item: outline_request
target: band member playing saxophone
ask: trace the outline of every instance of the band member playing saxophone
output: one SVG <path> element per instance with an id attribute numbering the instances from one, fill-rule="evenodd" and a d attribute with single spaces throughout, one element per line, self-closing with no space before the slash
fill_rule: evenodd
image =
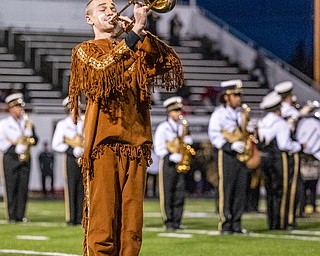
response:
<path id="1" fill-rule="evenodd" d="M 182 147 L 181 144 L 183 143 L 190 146 L 193 142 L 191 136 L 183 132 L 185 128 L 181 119 L 183 106 L 181 97 L 172 97 L 164 101 L 163 105 L 166 109 L 167 113 L 167 120 L 159 124 L 156 130 L 154 138 L 154 151 L 160 157 L 159 172 L 159 192 L 161 213 L 165 227 L 169 230 L 177 230 L 182 229 L 181 223 L 185 198 L 186 193 L 185 180 L 185 175 L 184 171 L 179 171 L 179 167 L 184 157 L 190 157 L 193 153 L 188 151 L 187 147 Z M 189 164 L 184 164 L 184 170 L 189 170 L 190 166 L 190 161 Z"/>
<path id="2" fill-rule="evenodd" d="M 15 93 L 8 96 L 5 100 L 10 115 L 0 121 L 0 150 L 3 154 L 3 174 L 6 192 L 4 195 L 5 204 L 7 207 L 7 217 L 10 222 L 17 222 L 26 221 L 25 212 L 28 196 L 28 188 L 30 172 L 30 166 L 31 160 L 30 153 L 31 146 L 36 145 L 38 139 L 35 133 L 34 127 L 24 110 L 25 102 L 24 102 L 22 93 Z"/>
<path id="3" fill-rule="evenodd" d="M 241 227 L 241 217 L 243 213 L 245 204 L 248 170 L 245 163 L 239 160 L 238 156 L 244 153 L 246 149 L 246 144 L 244 140 L 238 136 L 237 132 L 241 134 L 242 118 L 242 113 L 240 107 L 241 103 L 242 85 L 242 80 L 230 80 L 221 83 L 221 90 L 220 99 L 221 105 L 215 109 L 210 118 L 208 130 L 209 138 L 214 148 L 219 180 L 218 186 L 219 192 L 219 207 L 220 221 L 218 225 L 218 230 L 223 234 L 229 234 L 236 233 L 243 234 L 248 232 Z M 231 134 L 230 141 L 225 137 L 226 133 Z"/>
<path id="4" fill-rule="evenodd" d="M 65 154 L 64 169 L 65 186 L 64 190 L 65 198 L 65 214 L 67 225 L 79 225 L 82 219 L 84 192 L 81 169 L 78 163 L 78 160 L 81 156 L 83 152 L 83 121 L 80 117 L 77 125 L 73 123 L 73 112 L 68 109 L 68 97 L 63 100 L 62 104 L 65 108 L 68 116 L 58 122 L 55 129 L 52 141 L 52 149 L 57 152 Z"/>

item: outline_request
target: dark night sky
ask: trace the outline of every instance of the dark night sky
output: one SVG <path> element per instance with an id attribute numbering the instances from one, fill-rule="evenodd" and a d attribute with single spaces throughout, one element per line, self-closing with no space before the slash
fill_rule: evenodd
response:
<path id="1" fill-rule="evenodd" d="M 303 43 L 307 54 L 312 60 L 313 50 L 313 0 L 244 0 L 240 1 L 232 0 L 219 1 L 213 0 L 197 0 L 198 4 L 210 11 L 210 12 L 230 25 L 240 32 L 285 61 L 289 62 L 294 54 L 296 49 L 299 44 Z"/>

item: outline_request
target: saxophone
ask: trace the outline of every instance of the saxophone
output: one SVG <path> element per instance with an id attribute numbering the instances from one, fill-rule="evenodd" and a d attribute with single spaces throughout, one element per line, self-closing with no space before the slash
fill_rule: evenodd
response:
<path id="1" fill-rule="evenodd" d="M 23 153 L 18 155 L 18 157 L 19 161 L 24 162 L 28 162 L 30 159 L 30 147 L 36 144 L 36 142 L 35 138 L 23 135 L 23 136 L 20 137 L 17 143 L 18 144 L 22 144 L 26 146 L 26 151 Z M 31 126 L 28 115 L 23 111 L 22 115 L 25 122 L 25 130 L 30 124 Z"/>
<path id="2" fill-rule="evenodd" d="M 256 146 L 258 142 L 254 135 L 249 132 L 248 133 L 247 126 L 248 124 L 250 119 L 249 118 L 249 114 L 251 110 L 246 104 L 242 104 L 242 122 L 241 127 L 237 127 L 233 132 L 229 132 L 225 130 L 222 131 L 224 137 L 228 142 L 233 143 L 231 142 L 241 141 L 245 142 L 245 149 L 243 153 L 239 153 L 237 154 L 237 158 L 240 162 L 244 162 L 249 169 L 253 169 L 257 168 L 260 164 L 261 156 Z"/>
<path id="3" fill-rule="evenodd" d="M 196 153 L 194 149 L 188 144 L 184 142 L 184 138 L 188 133 L 188 122 L 184 119 L 181 116 L 182 122 L 182 127 L 183 127 L 182 131 L 182 135 L 181 137 L 177 137 L 171 142 L 167 142 L 167 147 L 169 152 L 172 153 L 180 153 L 182 156 L 182 161 L 176 164 L 177 170 L 177 172 L 181 173 L 185 173 L 189 171 L 190 170 L 191 160 L 191 156 L 194 156 Z"/>
<path id="4" fill-rule="evenodd" d="M 72 148 L 79 147 L 83 147 L 84 145 L 84 140 L 83 136 L 78 134 L 78 135 L 74 136 L 76 137 L 71 138 L 64 136 L 64 143 L 65 143 L 71 147 Z"/>

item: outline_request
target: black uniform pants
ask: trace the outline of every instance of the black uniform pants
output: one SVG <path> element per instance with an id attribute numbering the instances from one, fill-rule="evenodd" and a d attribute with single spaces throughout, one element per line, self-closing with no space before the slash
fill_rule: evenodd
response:
<path id="1" fill-rule="evenodd" d="M 169 154 L 160 161 L 159 178 L 159 188 L 160 204 L 163 221 L 167 228 L 178 229 L 180 225 L 183 213 L 186 189 L 185 186 L 185 173 L 178 173 L 176 169 L 176 163 L 169 161 Z"/>
<path id="2" fill-rule="evenodd" d="M 290 226 L 294 226 L 295 222 L 297 197 L 297 191 L 299 172 L 299 158 L 298 154 L 290 155 L 284 152 L 270 156 L 271 154 L 262 161 L 262 166 L 265 176 L 265 185 L 267 193 L 267 205 L 268 223 L 269 229 L 286 229 Z"/>
<path id="3" fill-rule="evenodd" d="M 80 224 L 82 219 L 83 206 L 84 194 L 84 189 L 82 181 L 82 176 L 81 169 L 78 164 L 75 157 L 71 154 L 67 154 L 66 165 L 66 172 L 65 179 L 66 177 L 65 195 L 66 217 L 66 221 L 68 224 L 75 225 Z"/>
<path id="4" fill-rule="evenodd" d="M 18 154 L 6 152 L 3 157 L 3 164 L 5 185 L 6 191 L 5 195 L 9 221 L 22 221 L 25 216 L 26 205 L 28 198 L 28 188 L 30 172 L 30 161 L 24 162 L 19 161 Z"/>
<path id="5" fill-rule="evenodd" d="M 240 162 L 235 156 L 227 153 L 221 149 L 215 151 L 217 158 L 216 164 L 217 164 L 219 179 L 219 210 L 220 220 L 218 226 L 219 231 L 236 232 L 241 232 L 241 217 L 243 213 L 246 201 L 246 193 L 248 174 L 248 170 L 244 163 Z"/>

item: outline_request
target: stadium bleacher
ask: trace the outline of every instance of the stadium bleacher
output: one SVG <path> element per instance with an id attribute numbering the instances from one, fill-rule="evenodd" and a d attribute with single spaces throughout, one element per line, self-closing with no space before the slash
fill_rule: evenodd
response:
<path id="1" fill-rule="evenodd" d="M 52 32 L 15 29 L 5 31 L 7 41 L 0 49 L 0 89 L 9 89 L 13 84 L 18 85 L 26 90 L 30 99 L 30 104 L 37 111 L 55 111 L 59 106 L 62 98 L 66 96 L 68 92 L 69 74 L 72 48 L 80 42 L 91 39 L 91 33 L 78 34 L 67 32 Z M 203 97 L 208 87 L 218 86 L 222 80 L 239 79 L 243 80 L 245 86 L 243 101 L 251 106 L 253 114 L 259 112 L 258 105 L 264 95 L 268 92 L 268 88 L 261 88 L 259 82 L 252 79 L 248 72 L 242 69 L 235 63 L 230 63 L 227 58 L 223 56 L 215 46 L 216 55 L 211 59 L 204 58 L 202 49 L 200 39 L 188 38 L 184 38 L 181 42 L 181 46 L 173 46 L 181 59 L 184 69 L 185 83 L 190 92 L 188 101 L 190 113 L 201 115 L 207 115 L 212 112 L 213 106 L 208 106 L 204 104 Z M 157 114 L 164 114 L 161 104 L 167 98 L 178 93 L 174 91 L 167 92 L 167 91 L 160 89 L 160 101 L 155 104 L 152 109 L 152 113 Z"/>

